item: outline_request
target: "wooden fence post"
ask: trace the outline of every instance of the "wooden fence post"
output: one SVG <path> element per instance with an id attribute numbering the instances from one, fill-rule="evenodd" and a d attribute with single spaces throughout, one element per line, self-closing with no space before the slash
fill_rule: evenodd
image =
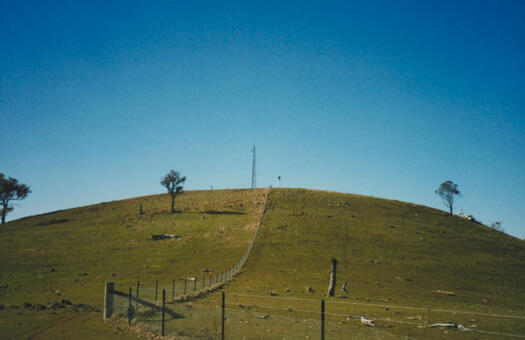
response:
<path id="1" fill-rule="evenodd" d="M 114 308 L 113 303 L 114 305 L 114 283 L 112 282 L 106 282 L 105 287 L 104 309 L 104 313 L 103 318 L 104 320 L 110 318 L 113 313 Z"/>
<path id="2" fill-rule="evenodd" d="M 166 294 L 165 289 L 163 289 L 162 294 L 162 313 L 161 330 L 161 335 L 164 336 L 165 334 L 165 298 Z"/>
<path id="3" fill-rule="evenodd" d="M 187 280 L 185 277 L 184 282 L 184 295 L 188 294 L 187 293 Z"/>

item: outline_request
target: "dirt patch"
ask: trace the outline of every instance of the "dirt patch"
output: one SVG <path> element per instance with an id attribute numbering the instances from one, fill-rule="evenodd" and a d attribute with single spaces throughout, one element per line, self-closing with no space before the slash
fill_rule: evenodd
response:
<path id="1" fill-rule="evenodd" d="M 257 229 L 257 223 L 250 223 L 246 224 L 243 228 L 245 230 L 247 230 L 252 231 Z"/>

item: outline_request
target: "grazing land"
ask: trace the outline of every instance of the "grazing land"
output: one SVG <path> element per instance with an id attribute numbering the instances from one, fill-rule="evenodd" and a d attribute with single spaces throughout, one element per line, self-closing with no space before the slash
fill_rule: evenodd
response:
<path id="1" fill-rule="evenodd" d="M 339 193 L 299 189 L 271 189 L 260 232 L 245 267 L 225 287 L 229 309 L 228 331 L 232 338 L 256 336 L 274 338 L 287 332 L 296 333 L 286 338 L 305 338 L 309 326 L 317 325 L 318 316 L 307 313 L 319 310 L 319 301 L 325 298 L 327 315 L 327 338 L 354 338 L 477 339 L 505 339 L 512 335 L 525 335 L 525 242 L 487 227 L 435 209 L 403 202 Z M 2 270 L 0 274 L 0 332 L 1 338 L 91 338 L 128 339 L 136 336 L 125 328 L 115 329 L 101 321 L 104 282 L 113 281 L 120 287 L 133 287 L 137 281 L 152 288 L 156 279 L 166 285 L 173 279 L 201 275 L 204 269 L 212 273 L 221 271 L 236 263 L 249 245 L 264 205 L 265 189 L 242 190 L 190 191 L 178 197 L 175 205 L 177 213 L 171 215 L 169 195 L 158 195 L 105 203 L 30 217 L 7 223 L 0 232 Z M 336 297 L 327 298 L 331 258 L 338 259 Z M 453 322 L 481 332 L 428 328 L 429 324 Z M 213 305 L 219 300 L 219 291 L 205 296 L 199 303 Z M 152 241 L 152 234 L 176 234 L 178 238 Z M 377 327 L 367 327 L 360 322 L 359 315 L 375 321 Z M 43 304 L 45 309 L 23 307 L 24 303 Z M 63 300 L 72 304 L 62 308 L 49 308 Z M 296 323 L 301 331 L 293 331 L 291 323 Z M 316 327 L 309 339 L 318 337 Z M 341 284 L 346 281 L 346 292 L 341 290 Z M 140 202 L 145 213 L 139 215 Z"/>
<path id="2" fill-rule="evenodd" d="M 6 223 L 0 230 L 0 259 L 1 263 L 0 282 L 0 302 L 4 307 L 0 312 L 0 338 L 60 338 L 69 339 L 73 331 L 78 332 L 80 338 L 108 338 L 123 339 L 132 336 L 124 331 L 116 332 L 102 322 L 102 312 L 104 281 L 115 281 L 119 288 L 133 286 L 139 280 L 143 285 L 153 287 L 155 280 L 167 283 L 173 279 L 201 274 L 205 268 L 212 272 L 223 270 L 238 260 L 248 247 L 264 203 L 264 189 L 253 190 L 191 191 L 180 195 L 175 202 L 176 214 L 170 214 L 170 198 L 167 194 L 150 196 L 104 203 L 30 217 Z M 180 238 L 152 241 L 152 234 L 175 234 Z M 48 307 L 63 300 L 71 302 L 73 306 L 53 309 Z M 24 303 L 48 306 L 44 310 L 23 307 Z M 139 214 L 140 202 L 145 213 Z"/>

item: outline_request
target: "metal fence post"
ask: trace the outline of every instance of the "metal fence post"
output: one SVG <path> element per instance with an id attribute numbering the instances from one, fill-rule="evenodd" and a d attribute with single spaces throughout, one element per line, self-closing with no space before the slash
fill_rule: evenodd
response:
<path id="1" fill-rule="evenodd" d="M 139 291 L 140 283 L 141 282 L 137 281 L 136 288 L 136 295 L 137 301 L 139 298 Z M 136 302 L 138 303 L 138 301 Z"/>
<path id="2" fill-rule="evenodd" d="M 325 338 L 325 301 L 323 300 L 321 300 L 321 340 L 324 340 Z"/>
<path id="3" fill-rule="evenodd" d="M 130 325 L 132 317 L 132 305 L 131 301 L 132 295 L 132 289 L 130 286 L 129 291 L 129 295 L 128 312 L 128 325 Z"/>
<path id="4" fill-rule="evenodd" d="M 155 295 L 155 304 L 157 304 L 158 292 L 158 280 L 156 280 Z"/>
<path id="5" fill-rule="evenodd" d="M 165 298 L 166 294 L 165 289 L 163 289 L 162 294 L 162 318 L 161 331 L 161 335 L 164 336 L 165 334 Z"/>
<path id="6" fill-rule="evenodd" d="M 221 340 L 224 340 L 225 338 L 225 293 L 223 290 L 222 294 L 221 313 Z"/>

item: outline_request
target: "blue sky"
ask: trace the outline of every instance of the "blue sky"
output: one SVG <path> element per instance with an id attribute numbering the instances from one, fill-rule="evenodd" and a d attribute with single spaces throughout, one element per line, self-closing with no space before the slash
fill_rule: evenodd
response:
<path id="1" fill-rule="evenodd" d="M 508 233 L 525 238 L 525 187 L 524 38 L 524 1 L 486 1 L 248 2 L 176 2 L 152 5 L 144 1 L 41 2 L 1 1 L 0 10 L 0 120 L 3 127 L 0 139 L 0 171 L 30 185 L 34 193 L 16 205 L 8 219 L 99 202 L 163 192 L 159 179 L 171 169 L 177 169 L 188 177 L 186 189 L 250 187 L 251 146 L 257 144 L 257 181 L 259 186 L 275 185 L 277 176 L 282 176 L 282 186 L 332 190 L 401 200 L 446 209 L 433 191 L 445 180 L 454 180 L 463 194 L 456 207 L 488 224 L 500 220 Z"/>

